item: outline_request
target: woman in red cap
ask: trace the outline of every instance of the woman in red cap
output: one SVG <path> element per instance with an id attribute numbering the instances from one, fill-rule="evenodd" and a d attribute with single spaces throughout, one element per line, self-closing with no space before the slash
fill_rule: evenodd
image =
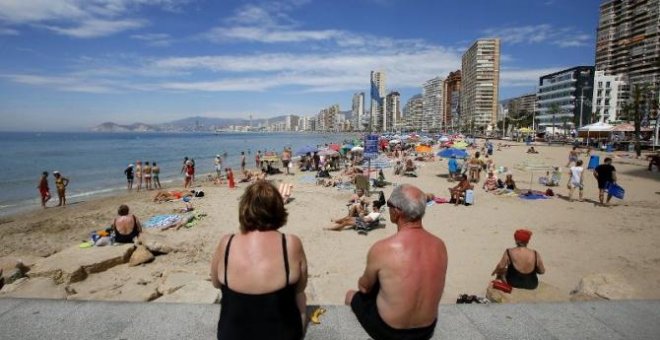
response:
<path id="1" fill-rule="evenodd" d="M 535 250 L 526 247 L 533 233 L 526 229 L 520 229 L 515 231 L 514 236 L 516 247 L 507 249 L 491 275 L 497 275 L 497 279 L 503 279 L 510 285 L 515 288 L 528 289 L 535 289 L 538 285 L 538 279 L 537 274 L 545 274 L 545 269 L 541 257 Z"/>

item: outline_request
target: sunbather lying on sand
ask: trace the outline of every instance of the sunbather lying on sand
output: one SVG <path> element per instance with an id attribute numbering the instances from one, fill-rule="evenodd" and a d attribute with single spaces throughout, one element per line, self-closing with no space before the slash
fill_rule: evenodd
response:
<path id="1" fill-rule="evenodd" d="M 168 191 L 158 191 L 154 197 L 153 201 L 158 203 L 177 200 L 186 197 L 191 197 L 194 195 L 193 194 L 189 192 L 172 191 L 166 192 Z"/>
<path id="2" fill-rule="evenodd" d="M 330 220 L 336 224 L 333 227 L 323 228 L 327 230 L 340 231 L 356 225 L 359 223 L 363 223 L 366 225 L 368 225 L 380 218 L 379 206 L 373 203 L 372 212 L 365 216 L 346 216 L 336 220 L 332 219 Z"/>

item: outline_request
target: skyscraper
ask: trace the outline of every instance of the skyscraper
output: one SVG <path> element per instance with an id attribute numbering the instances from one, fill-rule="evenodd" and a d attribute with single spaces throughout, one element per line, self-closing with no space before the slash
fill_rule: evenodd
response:
<path id="1" fill-rule="evenodd" d="M 378 71 L 371 71 L 371 90 L 370 94 L 371 98 L 370 115 L 370 131 L 383 131 L 387 125 L 385 111 L 386 113 L 385 93 L 386 85 L 385 87 L 386 80 L 385 73 Z"/>
<path id="2" fill-rule="evenodd" d="M 540 127 L 544 128 L 553 127 L 561 128 L 564 124 L 578 127 L 589 124 L 591 113 L 592 93 L 594 77 L 594 66 L 579 66 L 560 71 L 540 77 L 537 98 L 536 118 Z M 556 128 L 549 131 L 556 132 Z"/>
<path id="3" fill-rule="evenodd" d="M 404 124 L 406 130 L 420 130 L 422 126 L 423 116 L 423 98 L 422 94 L 416 94 L 409 99 L 404 109 Z"/>
<path id="4" fill-rule="evenodd" d="M 365 98 L 364 92 L 357 92 L 353 94 L 352 105 L 352 125 L 354 129 L 359 130 L 364 130 L 364 124 L 368 124 L 368 121 L 365 121 L 364 108 L 364 96 Z"/>
<path id="5" fill-rule="evenodd" d="M 443 110 L 443 97 L 444 79 L 440 77 L 435 77 L 425 82 L 423 86 L 423 95 L 424 123 L 423 129 L 439 130 L 441 126 Z"/>
<path id="6" fill-rule="evenodd" d="M 445 129 L 453 130 L 458 124 L 460 101 L 461 71 L 458 70 L 454 72 L 450 72 L 444 82 L 443 89 L 443 105 L 442 128 Z"/>
<path id="7" fill-rule="evenodd" d="M 384 131 L 391 131 L 396 130 L 400 121 L 401 116 L 400 103 L 400 93 L 396 91 L 392 91 L 386 95 L 386 121 L 387 123 Z"/>
<path id="8" fill-rule="evenodd" d="M 487 125 L 495 123 L 498 105 L 499 80 L 500 58 L 500 41 L 498 37 L 491 39 L 479 39 L 472 45 L 462 57 L 461 84 L 461 125 L 465 128 L 472 126 L 479 129 L 484 129 Z"/>
<path id="9" fill-rule="evenodd" d="M 632 89 L 636 86 L 644 83 L 660 85 L 660 0 L 610 0 L 601 2 L 596 47 L 596 71 L 605 71 L 605 75 L 624 75 Z"/>

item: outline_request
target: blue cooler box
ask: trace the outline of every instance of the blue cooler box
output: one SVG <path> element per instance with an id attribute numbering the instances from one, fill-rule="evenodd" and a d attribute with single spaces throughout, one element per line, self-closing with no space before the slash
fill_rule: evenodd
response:
<path id="1" fill-rule="evenodd" d="M 465 205 L 473 205 L 474 203 L 474 190 L 466 190 L 465 195 Z"/>

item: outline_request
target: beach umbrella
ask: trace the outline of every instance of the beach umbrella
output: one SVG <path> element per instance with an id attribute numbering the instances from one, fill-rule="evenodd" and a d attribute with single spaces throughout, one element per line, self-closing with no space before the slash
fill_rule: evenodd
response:
<path id="1" fill-rule="evenodd" d="M 334 143 L 332 144 L 331 144 L 327 147 L 331 150 L 337 151 L 338 152 L 341 148 L 342 147 L 338 144 Z"/>
<path id="2" fill-rule="evenodd" d="M 323 149 L 319 150 L 318 154 L 321 156 L 331 156 L 339 153 L 338 152 L 338 151 L 327 148 L 328 149 Z"/>
<path id="3" fill-rule="evenodd" d="M 469 156 L 467 152 L 462 149 L 450 148 L 441 151 L 436 154 L 439 156 L 445 158 L 449 158 L 453 157 L 463 159 L 468 157 Z"/>
<path id="4" fill-rule="evenodd" d="M 452 147 L 455 148 L 459 149 L 463 149 L 467 148 L 468 145 L 469 144 L 464 141 L 460 140 L 462 141 L 457 141 L 453 143 Z"/>
<path id="5" fill-rule="evenodd" d="M 298 149 L 295 154 L 298 155 L 304 155 L 304 154 L 317 152 L 318 150 L 316 147 L 308 145 L 307 145 Z"/>
<path id="6" fill-rule="evenodd" d="M 532 191 L 533 182 L 533 178 L 534 172 L 541 171 L 549 171 L 554 170 L 552 166 L 544 163 L 543 161 L 536 159 L 526 159 L 523 163 L 515 165 L 514 167 L 520 170 L 530 172 L 530 186 L 529 191 Z"/>
<path id="7" fill-rule="evenodd" d="M 365 149 L 363 147 L 359 146 L 355 146 L 350 150 L 353 152 L 361 152 Z"/>
<path id="8" fill-rule="evenodd" d="M 415 147 L 415 151 L 419 153 L 428 153 L 432 152 L 432 148 L 430 146 L 424 145 L 419 145 Z"/>

